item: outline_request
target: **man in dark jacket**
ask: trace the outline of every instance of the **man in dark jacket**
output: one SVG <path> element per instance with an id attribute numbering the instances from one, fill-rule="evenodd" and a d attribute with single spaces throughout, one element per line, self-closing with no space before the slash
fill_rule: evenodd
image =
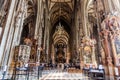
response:
<path id="1" fill-rule="evenodd" d="M 38 79 L 40 75 L 41 78 L 42 76 L 42 72 L 44 68 L 44 67 L 41 63 L 39 67 L 38 65 Z"/>

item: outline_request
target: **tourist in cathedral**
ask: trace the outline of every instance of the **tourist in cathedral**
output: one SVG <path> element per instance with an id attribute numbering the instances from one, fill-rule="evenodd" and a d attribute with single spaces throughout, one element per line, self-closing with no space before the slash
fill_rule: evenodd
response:
<path id="1" fill-rule="evenodd" d="M 42 77 L 42 72 L 44 68 L 44 65 L 42 64 L 40 64 L 38 68 L 38 72 L 39 70 L 38 75 L 38 76 Z"/>

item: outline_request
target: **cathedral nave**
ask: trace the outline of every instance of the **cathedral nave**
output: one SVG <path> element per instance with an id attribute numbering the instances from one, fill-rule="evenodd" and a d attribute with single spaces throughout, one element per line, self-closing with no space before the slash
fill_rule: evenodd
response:
<path id="1" fill-rule="evenodd" d="M 119 80 L 120 78 L 120 0 L 0 0 L 0 80 Z"/>

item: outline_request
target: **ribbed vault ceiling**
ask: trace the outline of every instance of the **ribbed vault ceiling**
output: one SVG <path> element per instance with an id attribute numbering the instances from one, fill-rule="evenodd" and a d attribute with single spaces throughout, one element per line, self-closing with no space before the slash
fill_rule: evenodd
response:
<path id="1" fill-rule="evenodd" d="M 71 18 L 74 6 L 74 0 L 51 0 L 48 2 L 48 6 L 50 14 L 50 20 L 53 25 L 60 19 L 64 20 L 66 22 L 70 23 L 71 21 L 72 16 Z"/>

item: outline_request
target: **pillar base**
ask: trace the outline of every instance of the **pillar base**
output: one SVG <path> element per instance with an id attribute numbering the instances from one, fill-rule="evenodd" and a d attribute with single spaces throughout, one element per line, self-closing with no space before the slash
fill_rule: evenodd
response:
<path id="1" fill-rule="evenodd" d="M 81 61 L 80 66 L 81 71 L 84 67 L 83 61 Z"/>
<path id="2" fill-rule="evenodd" d="M 105 75 L 105 80 L 115 80 L 114 77 L 114 76 Z"/>
<path id="3" fill-rule="evenodd" d="M 109 65 L 104 65 L 105 76 L 105 80 L 115 80 L 114 71 L 114 70 L 113 66 Z"/>

